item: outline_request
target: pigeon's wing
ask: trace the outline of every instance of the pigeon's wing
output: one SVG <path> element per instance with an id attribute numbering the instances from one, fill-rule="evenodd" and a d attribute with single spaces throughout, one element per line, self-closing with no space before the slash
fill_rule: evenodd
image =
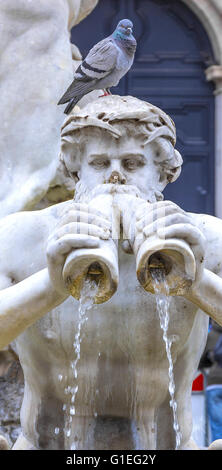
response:
<path id="1" fill-rule="evenodd" d="M 73 98 L 77 96 L 82 96 L 86 94 L 90 91 L 93 90 L 95 84 L 96 84 L 97 80 L 94 80 L 90 78 L 84 78 L 84 76 L 81 77 L 83 78 L 75 78 L 64 94 L 59 101 L 58 104 L 63 104 L 67 102 Z"/>
<path id="2" fill-rule="evenodd" d="M 102 78 L 103 78 L 107 75 L 114 69 L 116 62 L 118 54 L 118 50 L 111 38 L 105 38 L 105 39 L 96 44 L 89 52 L 87 56 L 77 69 L 74 75 L 74 80 L 64 94 L 58 103 L 58 104 L 62 104 L 67 102 L 75 96 L 83 95 L 94 89 L 95 84 Z"/>
<path id="3" fill-rule="evenodd" d="M 98 79 L 103 78 L 111 72 L 114 68 L 116 64 L 119 51 L 113 40 L 109 37 L 110 38 L 106 38 L 95 45 L 89 52 L 85 59 L 81 65 L 82 70 L 89 76 L 92 78 L 96 78 Z"/>

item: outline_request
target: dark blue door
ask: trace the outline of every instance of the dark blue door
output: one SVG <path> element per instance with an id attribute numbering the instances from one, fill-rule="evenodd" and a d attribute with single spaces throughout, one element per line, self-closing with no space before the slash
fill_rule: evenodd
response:
<path id="1" fill-rule="evenodd" d="M 166 199 L 172 200 L 188 211 L 214 214 L 214 108 L 213 85 L 206 81 L 204 70 L 214 62 L 212 49 L 206 33 L 196 16 L 179 0 L 100 0 L 94 11 L 72 31 L 72 42 L 78 46 L 84 56 L 95 43 L 111 33 L 120 19 L 129 18 L 133 21 L 135 36 L 138 42 L 138 47 L 133 67 L 130 71 L 121 81 L 118 87 L 111 89 L 113 93 L 124 95 L 129 94 L 150 102 L 166 111 L 174 119 L 177 129 L 177 148 L 182 154 L 184 161 L 181 175 L 176 182 L 167 186 L 164 194 Z"/>

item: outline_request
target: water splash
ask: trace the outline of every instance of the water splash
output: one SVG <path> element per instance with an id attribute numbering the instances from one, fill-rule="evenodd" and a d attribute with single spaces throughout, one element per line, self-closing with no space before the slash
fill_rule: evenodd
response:
<path id="1" fill-rule="evenodd" d="M 177 403 L 175 397 L 175 386 L 173 368 L 173 362 L 171 353 L 172 339 L 168 336 L 169 316 L 169 308 L 171 299 L 169 295 L 169 288 L 163 269 L 152 269 L 151 276 L 152 274 L 153 285 L 156 296 L 156 303 L 160 321 L 160 325 L 163 332 L 163 339 L 165 343 L 166 352 L 169 366 L 168 372 L 169 376 L 169 383 L 170 405 L 172 409 L 173 415 L 173 428 L 175 432 L 176 440 L 176 449 L 177 451 L 180 447 L 182 435 L 180 430 L 177 413 Z"/>

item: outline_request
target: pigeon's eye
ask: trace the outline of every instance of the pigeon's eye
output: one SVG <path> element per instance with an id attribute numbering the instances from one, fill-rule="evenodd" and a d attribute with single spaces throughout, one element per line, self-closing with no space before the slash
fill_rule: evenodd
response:
<path id="1" fill-rule="evenodd" d="M 90 165 L 97 169 L 101 169 L 108 168 L 110 165 L 110 161 L 108 159 L 104 159 L 96 158 L 90 162 Z"/>

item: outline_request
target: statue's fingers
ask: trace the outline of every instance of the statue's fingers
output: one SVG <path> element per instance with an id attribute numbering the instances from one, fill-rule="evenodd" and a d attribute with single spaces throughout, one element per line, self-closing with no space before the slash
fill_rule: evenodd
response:
<path id="1" fill-rule="evenodd" d="M 70 234 L 64 234 L 62 237 L 47 247 L 47 255 L 56 260 L 58 259 L 59 255 L 63 256 L 68 254 L 72 249 L 85 248 L 95 248 L 99 247 L 100 242 L 98 237 L 91 236 L 80 234 L 76 235 Z"/>
<path id="2" fill-rule="evenodd" d="M 106 219 L 109 220 L 109 218 L 107 214 L 105 214 L 94 207 L 90 206 L 88 205 L 90 204 L 81 203 L 77 203 L 73 202 L 72 206 L 72 210 L 73 209 L 77 211 L 87 212 L 98 216 Z"/>
<path id="3" fill-rule="evenodd" d="M 108 220 L 97 215 L 87 212 L 72 210 L 62 218 L 59 225 L 60 227 L 66 224 L 74 222 L 86 223 L 96 225 L 105 229 L 107 229 L 111 230 L 111 222 Z"/>
<path id="4" fill-rule="evenodd" d="M 164 207 L 167 211 L 167 208 L 171 208 L 175 211 L 185 213 L 185 211 L 177 205 L 171 201 L 165 200 L 164 201 L 160 201 L 152 203 L 149 203 L 145 202 L 139 206 L 136 212 L 136 220 L 138 221 L 143 217 L 144 211 L 148 212 L 156 211 L 160 210 L 158 211 L 164 210 Z"/>
<path id="5" fill-rule="evenodd" d="M 189 243 L 192 247 L 192 245 L 200 248 L 201 252 L 204 250 L 205 244 L 205 238 L 201 231 L 196 227 L 191 224 L 187 223 L 180 223 L 167 227 L 163 227 L 158 229 L 157 233 L 160 238 L 167 238 L 165 239 L 174 238 L 178 238 L 183 239 Z"/>
<path id="6" fill-rule="evenodd" d="M 97 225 L 85 223 L 83 222 L 71 222 L 59 228 L 56 233 L 55 236 L 57 239 L 61 237 L 66 234 L 80 234 L 98 237 L 104 239 L 108 239 L 110 236 L 110 230 L 107 228 L 102 228 L 97 226 Z"/>
<path id="7" fill-rule="evenodd" d="M 170 214 L 165 217 L 159 218 L 155 221 L 146 226 L 143 230 L 143 234 L 147 237 L 148 237 L 156 233 L 159 233 L 160 229 L 165 230 L 165 228 L 169 227 L 183 223 L 184 224 L 188 224 L 188 220 L 189 220 L 187 216 L 182 214 L 183 213 L 172 213 L 174 214 Z"/>
<path id="8" fill-rule="evenodd" d="M 169 205 L 154 206 L 153 209 L 148 212 L 146 212 L 143 216 L 136 224 L 137 231 L 138 230 L 142 230 L 151 223 L 168 216 L 169 215 L 173 214 L 181 216 L 181 213 L 188 221 L 188 217 L 184 211 L 173 204 L 167 204 Z M 160 223 L 164 223 L 162 220 Z"/>

